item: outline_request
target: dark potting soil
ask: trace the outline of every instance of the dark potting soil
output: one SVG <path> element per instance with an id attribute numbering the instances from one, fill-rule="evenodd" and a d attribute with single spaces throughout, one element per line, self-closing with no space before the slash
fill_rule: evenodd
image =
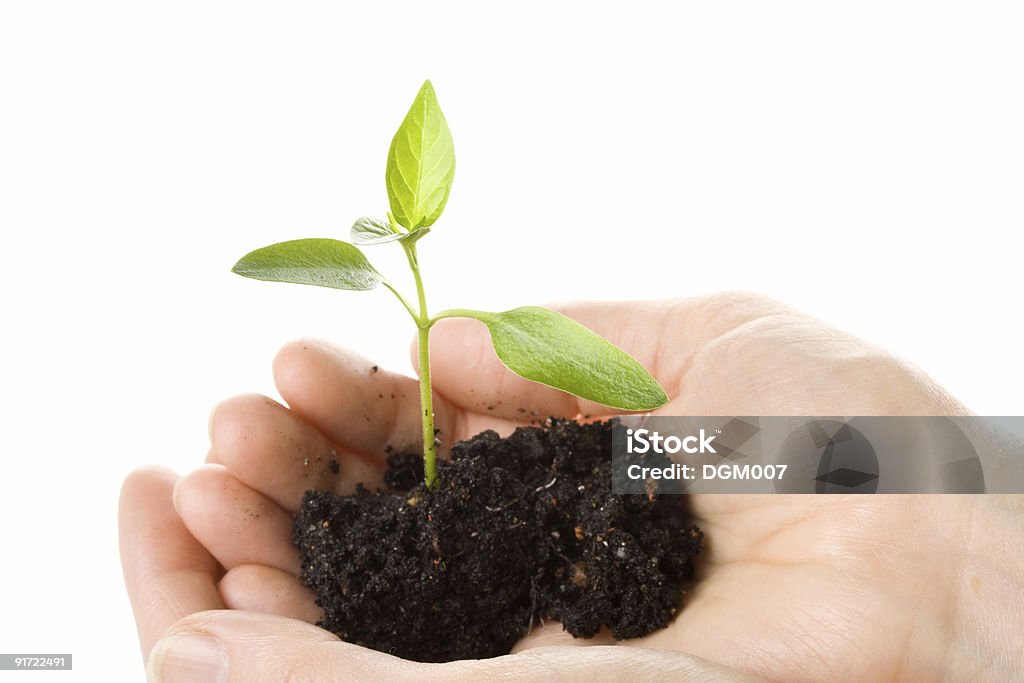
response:
<path id="1" fill-rule="evenodd" d="M 637 638 L 668 625 L 681 606 L 682 582 L 690 577 L 704 535 L 687 521 L 684 496 L 611 494 L 611 421 L 580 425 L 574 421 L 549 420 L 544 427 L 521 428 L 505 440 L 490 430 L 453 446 L 451 462 L 439 464 L 439 486 L 429 493 L 422 484 L 422 456 L 390 456 L 386 482 L 393 490 L 372 493 L 361 487 L 352 497 L 307 490 L 294 527 L 294 541 L 301 554 L 301 580 L 315 591 L 324 615 L 320 625 L 348 641 L 415 661 L 437 661 L 502 656 L 541 619 L 556 619 L 575 637 L 591 637 L 606 625 L 616 639 Z"/>

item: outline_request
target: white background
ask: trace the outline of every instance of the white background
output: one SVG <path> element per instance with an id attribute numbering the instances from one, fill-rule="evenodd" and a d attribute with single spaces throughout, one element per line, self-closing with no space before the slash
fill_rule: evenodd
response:
<path id="1" fill-rule="evenodd" d="M 501 308 L 560 299 L 674 297 L 740 288 L 769 294 L 917 362 L 979 414 L 1022 414 L 1021 231 L 1024 226 L 1024 13 L 1018 3 L 969 2 L 473 3 L 270 3 L 22 2 L 0 2 L 0 317 L 0 418 L 2 422 L 0 652 L 72 652 L 82 680 L 137 680 L 142 672 L 117 558 L 115 507 L 121 477 L 139 464 L 159 461 L 184 472 L 205 455 L 207 414 L 217 400 L 242 391 L 272 392 L 269 361 L 283 341 L 306 335 L 326 337 L 408 372 L 409 321 L 390 297 L 251 282 L 228 273 L 236 258 L 252 248 L 293 237 L 345 235 L 354 217 L 386 211 L 383 171 L 389 141 L 424 77 L 432 78 L 455 138 L 458 168 L 448 210 L 420 249 L 433 307 Z"/>

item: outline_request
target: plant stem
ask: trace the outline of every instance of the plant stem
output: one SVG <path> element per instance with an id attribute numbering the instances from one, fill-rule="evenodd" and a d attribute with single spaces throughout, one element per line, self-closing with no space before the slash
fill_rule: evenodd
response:
<path id="1" fill-rule="evenodd" d="M 424 288 L 419 268 L 415 242 L 407 245 L 403 243 L 409 264 L 413 272 L 418 296 L 419 314 L 417 318 L 420 398 L 420 407 L 422 423 L 425 483 L 428 489 L 435 487 L 437 478 L 436 449 L 429 351 L 429 332 L 433 322 L 430 318 L 427 306 Z"/>
<path id="2" fill-rule="evenodd" d="M 438 321 L 448 318 L 455 318 L 455 317 L 475 319 L 485 321 L 489 318 L 493 318 L 493 314 L 472 309 L 446 309 L 433 316 L 430 320 L 431 326 Z"/>
<path id="3" fill-rule="evenodd" d="M 419 357 L 420 371 L 419 375 L 420 383 L 420 407 L 422 411 L 422 421 L 424 445 L 424 468 L 425 480 L 427 488 L 433 488 L 436 484 L 436 447 L 429 360 L 429 326 L 419 327 L 418 334 Z"/>
<path id="4" fill-rule="evenodd" d="M 413 307 L 403 294 L 399 291 L 388 281 L 385 280 L 380 283 L 394 294 L 416 323 L 419 326 L 420 317 L 419 316 Z"/>

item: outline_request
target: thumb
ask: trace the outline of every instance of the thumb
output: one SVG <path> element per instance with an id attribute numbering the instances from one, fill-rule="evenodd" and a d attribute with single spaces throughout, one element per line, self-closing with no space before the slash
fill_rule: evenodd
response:
<path id="1" fill-rule="evenodd" d="M 411 673 L 411 662 L 341 641 L 331 633 L 303 621 L 261 613 L 236 610 L 215 610 L 192 614 L 177 622 L 154 647 L 147 662 L 147 678 L 152 683 L 225 683 L 270 681 L 295 683 L 329 680 L 400 680 Z"/>
<path id="2" fill-rule="evenodd" d="M 585 682 L 631 680 L 714 681 L 751 682 L 759 679 L 683 653 L 619 646 L 565 647 L 542 647 L 491 659 L 432 664 L 415 663 L 344 642 L 324 630 L 301 621 L 252 612 L 220 610 L 196 613 L 178 622 L 154 648 L 148 662 L 147 671 L 150 682 L 168 683 L 216 681 L 220 683 L 298 682 L 365 680 L 409 681 L 420 683 L 490 680 Z"/>

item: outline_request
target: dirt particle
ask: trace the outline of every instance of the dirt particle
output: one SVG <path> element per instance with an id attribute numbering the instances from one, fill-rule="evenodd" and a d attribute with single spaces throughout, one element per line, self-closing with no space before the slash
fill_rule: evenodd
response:
<path id="1" fill-rule="evenodd" d="M 644 487 L 648 501 L 653 502 L 658 486 L 657 482 L 653 479 L 647 479 L 644 483 Z"/>
<path id="2" fill-rule="evenodd" d="M 580 588 L 587 586 L 587 577 L 583 563 L 577 563 L 572 566 L 571 580 L 572 584 Z"/>

